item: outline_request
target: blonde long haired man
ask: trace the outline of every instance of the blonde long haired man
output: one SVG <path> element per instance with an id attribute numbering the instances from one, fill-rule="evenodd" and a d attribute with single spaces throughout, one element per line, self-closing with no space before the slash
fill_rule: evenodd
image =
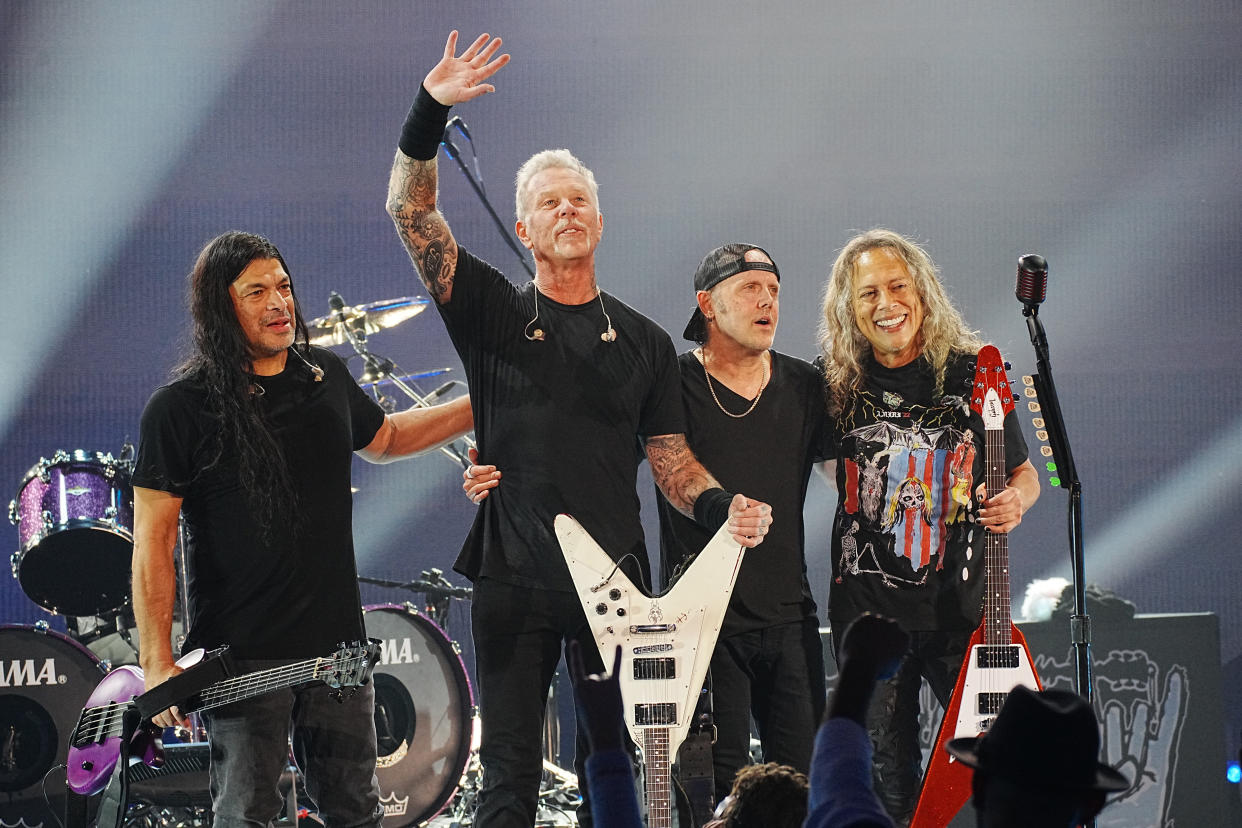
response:
<path id="1" fill-rule="evenodd" d="M 984 532 L 1010 532 L 1039 496 L 1039 483 L 1015 415 L 1005 418 L 1006 482 L 1004 490 L 986 501 L 983 481 L 983 425 L 967 406 L 976 353 L 983 344 L 952 305 L 930 257 L 918 244 L 890 230 L 875 229 L 853 237 L 837 257 L 825 293 L 820 334 L 821 359 L 834 426 L 824 456 L 835 457 L 838 504 L 832 532 L 832 576 L 828 617 L 837 642 L 851 622 L 865 610 L 893 617 L 911 634 L 911 644 L 896 675 L 878 686 L 867 721 L 874 746 L 876 787 L 895 823 L 906 824 L 917 800 L 920 779 L 919 688 L 925 678 L 942 704 L 948 703 L 971 632 L 981 623 Z"/>

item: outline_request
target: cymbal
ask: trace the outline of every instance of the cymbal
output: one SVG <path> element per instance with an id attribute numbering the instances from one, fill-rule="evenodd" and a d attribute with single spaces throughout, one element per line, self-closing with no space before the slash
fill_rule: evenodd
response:
<path id="1" fill-rule="evenodd" d="M 325 346 L 344 344 L 349 341 L 346 330 L 346 323 L 360 321 L 365 334 L 370 335 L 384 329 L 393 327 L 421 313 L 429 304 L 429 300 L 421 296 L 411 296 L 345 307 L 340 311 L 311 320 L 307 323 L 311 344 Z"/>
<path id="2" fill-rule="evenodd" d="M 394 380 L 407 383 L 440 375 L 451 371 L 451 368 L 446 367 L 396 376 L 385 377 L 377 379 L 369 379 L 365 372 L 358 382 L 360 389 L 368 390 L 375 386 Z"/>

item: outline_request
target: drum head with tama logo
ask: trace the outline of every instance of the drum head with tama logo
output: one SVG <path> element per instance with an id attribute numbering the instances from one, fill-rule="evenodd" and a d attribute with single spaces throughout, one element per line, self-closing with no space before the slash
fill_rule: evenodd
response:
<path id="1" fill-rule="evenodd" d="M 365 608 L 366 635 L 381 640 L 381 658 L 373 673 L 375 693 L 375 718 L 378 744 L 377 771 L 386 828 L 417 825 L 436 815 L 452 800 L 469 760 L 474 710 L 470 684 L 457 649 L 440 627 L 408 605 L 373 605 Z"/>
<path id="2" fill-rule="evenodd" d="M 64 812 L 67 780 L 63 768 L 48 773 L 67 756 L 70 736 L 85 703 L 106 671 L 86 649 L 63 635 L 37 627 L 0 625 L 0 801 L 6 823 L 15 824 L 24 818 L 26 825 L 55 825 Z"/>

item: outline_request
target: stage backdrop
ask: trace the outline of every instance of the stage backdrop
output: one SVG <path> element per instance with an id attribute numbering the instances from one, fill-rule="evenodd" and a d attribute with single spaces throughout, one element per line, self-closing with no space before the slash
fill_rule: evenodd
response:
<path id="1" fill-rule="evenodd" d="M 887 225 L 925 242 L 965 317 L 1008 356 L 1014 377 L 1032 371 L 1032 347 L 1013 290 L 1017 257 L 1035 251 L 1051 263 L 1044 319 L 1064 413 L 1084 487 L 1088 580 L 1129 598 L 1144 612 L 1212 611 L 1220 618 L 1222 660 L 1236 679 L 1241 650 L 1242 388 L 1237 381 L 1242 295 L 1237 278 L 1242 202 L 1242 8 L 1233 0 L 898 3 L 744 2 L 507 3 L 342 2 L 52 3 L 17 0 L 0 10 L 0 297 L 0 484 L 17 498 L 28 470 L 57 450 L 117 453 L 136 436 L 143 403 L 182 355 L 188 329 L 183 280 L 203 242 L 231 227 L 267 234 L 285 253 L 307 316 L 325 315 L 332 289 L 353 305 L 423 292 L 384 210 L 388 170 L 403 115 L 451 28 L 502 35 L 514 61 L 495 78 L 497 92 L 458 109 L 472 137 L 486 192 L 507 226 L 512 223 L 512 175 L 522 160 L 544 147 L 569 146 L 597 172 L 606 224 L 597 264 L 602 287 L 679 333 L 692 306 L 691 275 L 702 254 L 725 241 L 746 240 L 770 249 L 783 273 L 779 350 L 813 358 L 822 286 L 833 255 L 855 230 Z M 356 531 L 360 574 L 402 581 L 450 565 L 475 510 L 459 492 L 460 468 L 436 454 L 385 467 L 356 463 Z M 1014 591 L 1033 578 L 1069 573 L 1065 497 L 1044 478 L 1044 496 L 1011 539 Z M 423 382 L 426 391 L 459 374 L 460 365 L 434 311 L 371 337 L 371 347 L 409 372 L 453 369 Z M 525 274 L 455 164 L 441 156 L 441 201 L 462 243 L 519 279 Z M 833 495 L 815 481 L 805 513 L 812 585 L 825 601 Z M 65 628 L 7 577 L 0 584 L 0 620 Z M 1235 679 L 1226 690 L 1225 753 L 1238 751 L 1242 696 Z M 73 590 L 96 576 L 53 557 L 49 587 Z M 446 626 L 471 658 L 465 602 L 453 601 Z M 420 599 L 397 590 L 364 587 L 368 603 Z"/>

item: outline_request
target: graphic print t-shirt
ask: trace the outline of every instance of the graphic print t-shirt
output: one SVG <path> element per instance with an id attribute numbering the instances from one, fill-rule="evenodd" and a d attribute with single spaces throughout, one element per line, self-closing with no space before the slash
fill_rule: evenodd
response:
<path id="1" fill-rule="evenodd" d="M 832 581 L 828 617 L 839 632 L 864 610 L 892 616 L 910 630 L 974 629 L 981 621 L 985 532 L 977 523 L 977 506 L 972 495 L 984 476 L 983 421 L 968 409 L 975 362 L 974 354 L 953 354 L 947 366 L 943 390 L 937 395 L 932 367 L 922 359 L 895 369 L 884 368 L 869 356 L 864 364 L 865 386 L 847 402 L 833 433 L 838 499 L 832 537 Z M 1014 413 L 1004 419 L 1006 470 L 1012 470 L 1027 459 L 1027 448 Z"/>

